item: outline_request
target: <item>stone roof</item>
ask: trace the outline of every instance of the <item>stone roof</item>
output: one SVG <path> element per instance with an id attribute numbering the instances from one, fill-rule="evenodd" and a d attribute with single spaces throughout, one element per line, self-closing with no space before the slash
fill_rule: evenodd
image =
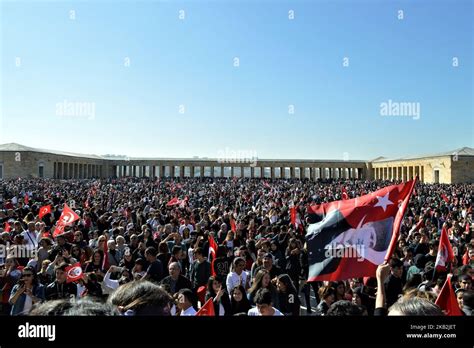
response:
<path id="1" fill-rule="evenodd" d="M 371 161 L 377 163 L 379 162 L 398 161 L 410 160 L 417 159 L 433 157 L 442 157 L 455 155 L 462 156 L 474 156 L 474 148 L 466 147 L 456 149 L 440 153 L 430 154 L 418 155 L 408 156 L 396 158 L 390 158 L 380 157 Z"/>

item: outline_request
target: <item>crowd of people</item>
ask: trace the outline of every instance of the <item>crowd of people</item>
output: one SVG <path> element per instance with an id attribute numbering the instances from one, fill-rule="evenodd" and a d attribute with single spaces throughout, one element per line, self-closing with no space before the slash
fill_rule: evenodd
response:
<path id="1" fill-rule="evenodd" d="M 77 180 L 18 179 L 0 181 L 0 311 L 2 315 L 166 315 L 193 316 L 211 298 L 217 316 L 246 315 L 250 316 L 351 315 L 445 315 L 434 303 L 448 274 L 434 268 L 441 230 L 446 228 L 455 256 L 449 270 L 459 305 L 465 315 L 471 315 L 474 307 L 474 226 L 472 208 L 474 204 L 474 184 L 429 184 L 417 183 L 401 226 L 397 245 L 389 262 L 378 267 L 377 276 L 331 282 L 307 281 L 309 263 L 305 239 L 309 206 L 342 199 L 342 186 L 351 199 L 395 183 L 386 181 L 231 178 L 130 178 Z M 80 217 L 56 236 L 55 230 L 66 203 Z M 68 270 L 78 262 L 82 270 L 82 278 L 69 282 Z M 210 259 L 210 236 L 216 241 L 215 258 Z M 296 207 L 298 225 L 290 218 L 290 207 Z M 49 205 L 51 212 L 39 218 L 40 208 Z"/>

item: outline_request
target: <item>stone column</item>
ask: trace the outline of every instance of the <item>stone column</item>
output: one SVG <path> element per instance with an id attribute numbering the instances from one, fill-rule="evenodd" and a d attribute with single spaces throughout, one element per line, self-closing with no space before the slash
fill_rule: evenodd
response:
<path id="1" fill-rule="evenodd" d="M 200 177 L 204 177 L 204 166 L 200 166 Z"/>
<path id="2" fill-rule="evenodd" d="M 294 179 L 295 175 L 295 171 L 294 167 L 290 167 L 290 179 Z"/>

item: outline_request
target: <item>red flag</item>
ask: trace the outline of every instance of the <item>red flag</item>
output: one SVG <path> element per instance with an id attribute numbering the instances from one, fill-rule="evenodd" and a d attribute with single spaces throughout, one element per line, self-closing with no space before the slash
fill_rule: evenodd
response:
<path id="1" fill-rule="evenodd" d="M 447 203 L 449 203 L 449 199 L 445 194 L 441 194 L 441 198 Z"/>
<path id="2" fill-rule="evenodd" d="M 9 232 L 11 231 L 11 227 L 9 223 L 7 222 L 5 222 L 4 225 L 4 230 L 5 232 Z"/>
<path id="3" fill-rule="evenodd" d="M 462 316 L 463 314 L 458 304 L 454 289 L 453 289 L 451 281 L 452 274 L 448 274 L 448 276 L 435 302 L 435 304 L 439 306 L 448 316 Z"/>
<path id="4" fill-rule="evenodd" d="M 214 239 L 210 234 L 209 237 L 209 258 L 210 260 L 212 255 L 211 268 L 211 275 L 213 276 L 217 275 L 216 274 L 214 267 L 214 260 L 215 260 L 218 247 L 218 246 Z"/>
<path id="5" fill-rule="evenodd" d="M 296 224 L 296 208 L 294 205 L 290 207 L 290 221 L 293 226 L 297 225 Z"/>
<path id="6" fill-rule="evenodd" d="M 341 190 L 342 192 L 342 199 L 344 200 L 348 200 L 349 198 L 349 196 L 345 187 L 343 186 Z"/>
<path id="7" fill-rule="evenodd" d="M 236 226 L 235 221 L 232 216 L 231 218 L 230 216 L 230 221 L 231 231 L 234 232 L 236 231 Z"/>
<path id="8" fill-rule="evenodd" d="M 201 308 L 195 315 L 196 316 L 215 316 L 214 304 L 213 303 L 213 299 L 211 296 Z"/>
<path id="9" fill-rule="evenodd" d="M 411 195 L 416 179 L 401 184 L 388 186 L 367 195 L 347 200 L 342 200 L 309 207 L 308 212 L 308 218 L 312 223 L 308 226 L 306 236 L 307 248 L 309 252 L 309 270 L 308 281 L 333 281 L 364 277 L 374 277 L 378 266 L 390 258 L 397 243 L 401 223 Z"/>
<path id="10" fill-rule="evenodd" d="M 439 243 L 438 251 L 435 263 L 435 267 L 437 271 L 447 271 L 446 263 L 454 261 L 454 253 L 450 244 L 446 228 L 443 226 L 442 230 Z"/>
<path id="11" fill-rule="evenodd" d="M 167 204 L 167 206 L 172 206 L 180 204 L 182 202 L 176 197 L 172 198 Z"/>
<path id="12" fill-rule="evenodd" d="M 57 237 L 56 236 L 64 233 L 64 227 L 69 226 L 80 218 L 79 217 L 73 210 L 71 210 L 67 204 L 64 204 L 64 207 L 60 217 L 57 223 L 55 231 L 53 233 L 53 237 Z"/>
<path id="13" fill-rule="evenodd" d="M 45 215 L 50 214 L 51 214 L 51 205 L 46 205 L 48 206 L 42 206 L 39 211 L 39 218 L 42 219 Z"/>
<path id="14" fill-rule="evenodd" d="M 67 278 L 66 282 L 68 283 L 76 281 L 82 278 L 83 273 L 82 270 L 81 266 L 79 262 L 76 263 L 70 266 L 66 267 Z"/>
<path id="15" fill-rule="evenodd" d="M 24 202 L 27 206 L 29 203 L 29 196 L 27 192 L 24 197 Z"/>

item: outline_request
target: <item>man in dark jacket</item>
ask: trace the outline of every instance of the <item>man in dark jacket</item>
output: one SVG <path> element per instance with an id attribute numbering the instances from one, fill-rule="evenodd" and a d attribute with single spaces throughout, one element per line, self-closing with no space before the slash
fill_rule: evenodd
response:
<path id="1" fill-rule="evenodd" d="M 67 299 L 72 297 L 76 297 L 77 293 L 77 288 L 76 284 L 72 283 L 66 283 L 67 275 L 66 270 L 67 264 L 63 263 L 63 264 L 57 266 L 55 269 L 56 280 L 48 285 L 45 290 L 45 296 L 46 300 Z"/>
<path id="2" fill-rule="evenodd" d="M 181 270 L 180 266 L 178 262 L 173 262 L 168 266 L 169 276 L 165 277 L 160 283 L 169 293 L 174 294 L 185 288 L 190 289 L 192 288 L 191 281 L 187 278 L 181 274 Z"/>

